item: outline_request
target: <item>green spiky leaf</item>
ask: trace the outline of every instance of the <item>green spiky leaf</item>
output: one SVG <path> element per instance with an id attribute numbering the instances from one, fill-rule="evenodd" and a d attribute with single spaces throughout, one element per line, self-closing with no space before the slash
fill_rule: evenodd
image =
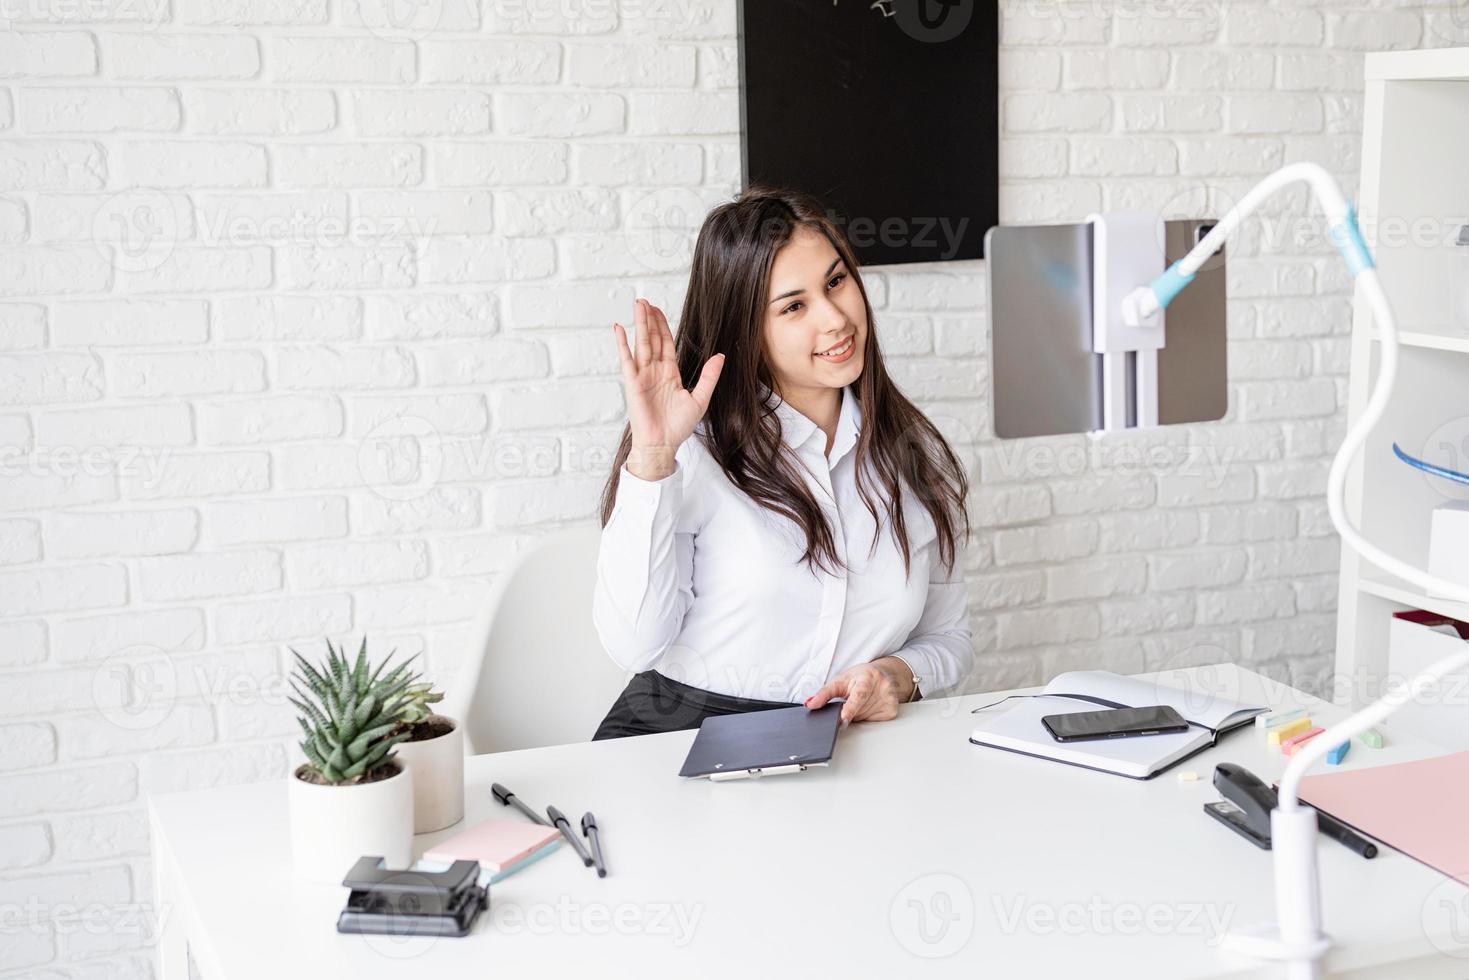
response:
<path id="1" fill-rule="evenodd" d="M 392 747 L 407 738 L 425 706 L 442 698 L 410 668 L 414 657 L 389 668 L 392 655 L 374 664 L 364 640 L 352 660 L 344 656 L 344 649 L 328 640 L 325 660 L 314 663 L 292 648 L 294 665 L 289 702 L 298 710 L 298 723 L 304 737 L 300 745 L 310 767 L 327 783 L 355 782 L 391 757 Z"/>

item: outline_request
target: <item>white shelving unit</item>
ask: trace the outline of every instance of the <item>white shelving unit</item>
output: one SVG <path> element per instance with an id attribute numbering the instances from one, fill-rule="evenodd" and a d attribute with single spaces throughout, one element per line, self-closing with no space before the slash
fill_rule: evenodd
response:
<path id="1" fill-rule="evenodd" d="M 1469 48 L 1368 54 L 1366 58 L 1363 148 L 1358 213 L 1398 318 L 1401 341 L 1400 371 L 1392 403 L 1358 460 L 1348 483 L 1348 509 L 1367 537 L 1387 551 L 1425 568 L 1432 509 L 1450 499 L 1469 498 L 1469 490 L 1414 470 L 1392 455 L 1394 440 L 1411 454 L 1464 471 L 1469 464 L 1469 327 L 1462 290 L 1469 290 L 1469 247 L 1452 245 L 1457 226 L 1469 223 Z M 1393 612 L 1422 609 L 1469 621 L 1469 606 L 1427 596 L 1344 549 L 1342 554 L 1336 667 L 1355 704 L 1365 703 L 1393 670 L 1388 653 L 1388 630 Z M 1354 421 L 1364 408 L 1379 353 L 1379 340 L 1369 307 L 1359 295 L 1354 304 L 1349 412 Z"/>

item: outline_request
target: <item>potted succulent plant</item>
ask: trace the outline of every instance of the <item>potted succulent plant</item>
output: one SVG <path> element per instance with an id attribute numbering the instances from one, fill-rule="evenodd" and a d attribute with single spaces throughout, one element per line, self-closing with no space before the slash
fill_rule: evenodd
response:
<path id="1" fill-rule="evenodd" d="M 420 682 L 410 685 L 406 692 L 407 703 L 399 723 L 399 731 L 407 734 L 407 738 L 397 744 L 397 754 L 413 771 L 415 833 L 421 834 L 444 829 L 462 820 L 464 815 L 464 746 L 462 730 L 456 720 L 435 713 L 430 706 L 444 699 L 443 693 L 433 691 L 431 683 Z"/>
<path id="2" fill-rule="evenodd" d="M 408 690 L 419 681 L 406 662 L 385 673 L 387 658 L 374 667 L 369 663 L 365 638 L 353 664 L 329 640 L 327 661 L 315 666 L 295 651 L 291 703 L 302 713 L 297 717 L 305 737 L 300 746 L 307 759 L 287 780 L 294 870 L 300 877 L 337 884 L 356 861 L 364 855 L 382 855 L 390 867 L 407 867 L 412 859 L 413 813 L 413 774 L 393 750 L 410 736 L 401 723 L 409 702 Z"/>

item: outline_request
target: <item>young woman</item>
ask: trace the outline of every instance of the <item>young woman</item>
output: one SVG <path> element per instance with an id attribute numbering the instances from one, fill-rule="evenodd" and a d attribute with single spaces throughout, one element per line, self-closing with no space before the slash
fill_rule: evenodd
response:
<path id="1" fill-rule="evenodd" d="M 969 533 L 966 474 L 940 433 L 894 385 L 884 366 L 865 289 L 848 243 L 814 200 L 795 193 L 756 187 L 709 213 L 698 237 L 678 338 L 659 309 L 637 300 L 633 350 L 621 324 L 614 324 L 629 417 L 602 500 L 602 533 L 593 614 L 602 642 L 616 664 L 635 673 L 594 736 L 606 738 L 696 727 L 710 715 L 843 700 L 842 722 L 892 719 L 899 704 L 957 685 L 967 677 L 973 658 L 961 561 Z"/>

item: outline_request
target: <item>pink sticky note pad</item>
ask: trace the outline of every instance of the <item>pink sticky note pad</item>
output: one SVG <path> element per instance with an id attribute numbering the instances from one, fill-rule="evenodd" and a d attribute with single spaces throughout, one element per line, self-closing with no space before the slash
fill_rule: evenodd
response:
<path id="1" fill-rule="evenodd" d="M 439 862 L 451 862 L 455 860 L 476 860 L 484 868 L 497 872 L 518 862 L 559 839 L 560 835 L 557 829 L 523 821 L 491 820 L 479 824 L 453 837 L 434 846 L 423 855 L 425 860 Z"/>

